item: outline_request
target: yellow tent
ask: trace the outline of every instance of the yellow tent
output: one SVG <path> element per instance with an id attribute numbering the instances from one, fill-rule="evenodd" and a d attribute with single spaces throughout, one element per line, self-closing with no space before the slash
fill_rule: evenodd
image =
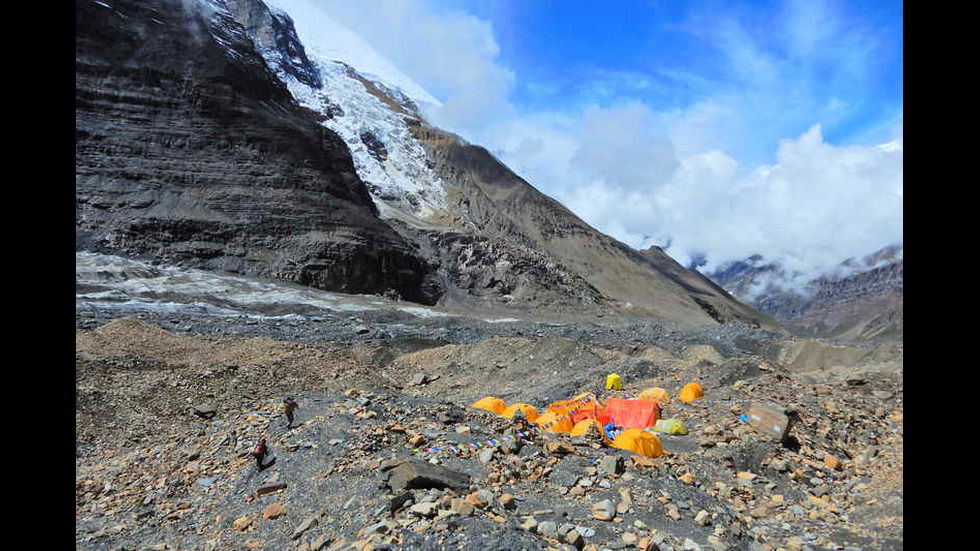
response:
<path id="1" fill-rule="evenodd" d="M 531 405 L 523 403 L 516 403 L 506 408 L 500 415 L 501 415 L 507 418 L 512 418 L 518 410 L 522 411 L 528 422 L 535 422 L 539 415 L 535 407 Z"/>
<path id="2" fill-rule="evenodd" d="M 621 433 L 612 441 L 611 446 L 617 448 L 624 449 L 649 457 L 658 457 L 664 454 L 660 439 L 657 436 L 639 428 L 630 428 L 625 430 Z"/>
<path id="3" fill-rule="evenodd" d="M 557 414 L 554 412 L 549 410 L 540 416 L 534 422 L 545 429 L 558 433 L 566 433 L 571 431 L 573 427 L 573 423 L 569 417 Z"/>
<path id="4" fill-rule="evenodd" d="M 643 390 L 637 398 L 637 399 L 654 400 L 663 403 L 669 402 L 670 398 L 668 392 L 662 388 L 654 387 Z"/>
<path id="5" fill-rule="evenodd" d="M 620 376 L 616 373 L 612 373 L 607 376 L 606 383 L 606 390 L 620 390 L 622 381 Z"/>
<path id="6" fill-rule="evenodd" d="M 502 399 L 495 397 L 489 396 L 483 398 L 472 404 L 472 407 L 483 409 L 499 415 L 507 408 L 506 404 Z"/>
<path id="7" fill-rule="evenodd" d="M 704 396 L 703 390 L 700 384 L 696 383 L 689 383 L 683 387 L 677 397 L 683 402 L 688 403 L 701 398 Z"/>

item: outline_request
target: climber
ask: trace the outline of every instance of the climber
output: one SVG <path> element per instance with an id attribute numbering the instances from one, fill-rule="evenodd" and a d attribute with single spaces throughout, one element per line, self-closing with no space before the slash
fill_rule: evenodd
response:
<path id="1" fill-rule="evenodd" d="M 283 411 L 286 416 L 288 420 L 287 428 L 291 428 L 292 424 L 294 420 L 294 411 L 299 407 L 297 403 L 291 397 L 287 397 L 283 402 Z"/>
<path id="2" fill-rule="evenodd" d="M 256 458 L 257 467 L 260 471 L 263 470 L 263 461 L 267 453 L 266 438 L 260 438 L 250 454 Z"/>

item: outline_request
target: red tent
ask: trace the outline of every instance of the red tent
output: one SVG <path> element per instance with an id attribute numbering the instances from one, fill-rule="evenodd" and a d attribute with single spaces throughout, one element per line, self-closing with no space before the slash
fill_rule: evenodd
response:
<path id="1" fill-rule="evenodd" d="M 632 428 L 641 428 L 650 427 L 655 424 L 660 409 L 657 400 L 646 400 L 615 398 L 609 398 L 605 410 L 615 427 Z"/>

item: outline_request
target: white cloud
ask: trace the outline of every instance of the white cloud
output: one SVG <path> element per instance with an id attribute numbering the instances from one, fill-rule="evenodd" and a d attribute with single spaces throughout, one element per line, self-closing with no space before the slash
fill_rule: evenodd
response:
<path id="1" fill-rule="evenodd" d="M 683 264 L 705 254 L 708 268 L 757 253 L 806 273 L 829 269 L 845 258 L 861 256 L 902 239 L 903 201 L 902 112 L 860 137 L 866 142 L 894 140 L 889 147 L 831 145 L 821 132 L 852 116 L 861 106 L 861 84 L 867 77 L 875 45 L 869 33 L 849 33 L 827 5 L 810 2 L 790 2 L 770 34 L 779 42 L 775 49 L 725 14 L 700 13 L 687 29 L 719 50 L 721 71 L 705 71 L 705 67 L 661 68 L 648 82 L 626 72 L 594 73 L 585 85 L 610 91 L 603 103 L 575 111 L 522 111 L 510 101 L 518 76 L 501 64 L 492 24 L 465 13 L 437 9 L 426 1 L 394 0 L 379 3 L 312 0 L 369 42 L 371 46 L 443 102 L 443 107 L 426 112 L 431 121 L 491 150 L 531 184 L 560 201 L 593 226 L 635 247 L 670 244 L 668 252 Z M 680 83 L 696 98 L 683 107 L 659 111 L 623 92 Z M 556 91 L 546 83 L 526 83 L 546 95 Z"/>
<path id="2" fill-rule="evenodd" d="M 566 205 L 602 230 L 619 232 L 627 243 L 637 247 L 654 244 L 635 237 L 639 235 L 670 236 L 672 242 L 668 252 L 682 263 L 689 263 L 696 255 L 707 253 L 707 269 L 758 253 L 808 275 L 829 268 L 849 256 L 861 256 L 902 239 L 903 209 L 903 150 L 865 146 L 837 147 L 824 142 L 818 125 L 796 138 L 781 141 L 775 165 L 759 167 L 747 176 L 738 178 L 736 160 L 718 150 L 678 158 L 677 167 L 662 184 L 629 189 L 604 181 L 594 181 L 565 194 Z"/>

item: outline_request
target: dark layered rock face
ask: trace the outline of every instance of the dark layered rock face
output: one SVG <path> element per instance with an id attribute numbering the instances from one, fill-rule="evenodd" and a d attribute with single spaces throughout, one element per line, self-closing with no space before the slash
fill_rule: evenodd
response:
<path id="1" fill-rule="evenodd" d="M 278 278 L 328 290 L 356 293 L 395 292 L 405 299 L 433 305 L 443 292 L 429 265 L 404 238 L 377 217 L 377 211 L 363 183 L 355 173 L 349 151 L 337 135 L 317 123 L 314 114 L 296 105 L 285 87 L 268 68 L 239 23 L 216 1 L 214 13 L 193 1 L 113 1 L 111 8 L 86 0 L 76 1 L 76 248 L 157 259 L 197 267 Z"/>

